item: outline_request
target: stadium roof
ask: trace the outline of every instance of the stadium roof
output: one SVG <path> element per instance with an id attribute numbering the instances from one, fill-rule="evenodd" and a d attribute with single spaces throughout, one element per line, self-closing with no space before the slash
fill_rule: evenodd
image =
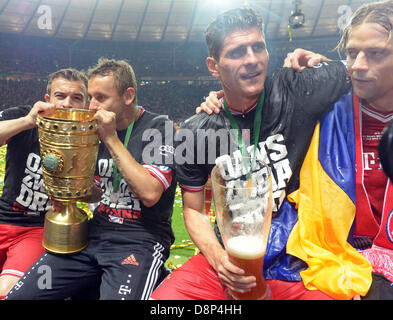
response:
<path id="1" fill-rule="evenodd" d="M 353 13 L 360 5 L 372 1 L 356 0 L 182 0 L 0 0 L 0 33 L 6 33 L 59 38 L 124 41 L 138 41 L 153 42 L 158 41 L 169 42 L 204 41 L 203 32 L 210 21 L 220 12 L 226 9 L 247 4 L 262 13 L 264 17 L 267 39 L 288 39 L 289 34 L 288 27 L 289 18 L 294 11 L 296 3 L 305 17 L 305 23 L 301 28 L 291 29 L 292 37 L 316 38 L 333 36 L 337 36 L 350 7 Z"/>

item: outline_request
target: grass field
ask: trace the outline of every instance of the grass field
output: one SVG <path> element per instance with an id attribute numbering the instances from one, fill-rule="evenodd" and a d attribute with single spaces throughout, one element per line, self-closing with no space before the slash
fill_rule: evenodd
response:
<path id="1" fill-rule="evenodd" d="M 166 263 L 166 266 L 172 269 L 174 269 L 180 266 L 185 262 L 192 256 L 199 251 L 191 241 L 187 231 L 186 230 L 184 224 L 182 209 L 182 201 L 179 186 L 176 191 L 176 196 L 174 206 L 173 216 L 173 220 L 172 224 L 175 236 L 175 241 L 171 248 L 171 253 Z M 2 146 L 0 149 L 0 195 L 3 188 L 3 181 L 5 170 L 5 160 L 6 146 Z M 88 211 L 86 204 L 80 203 L 79 202 L 78 206 Z"/>
<path id="2" fill-rule="evenodd" d="M 178 267 L 188 260 L 190 257 L 198 252 L 198 250 L 192 242 L 186 229 L 184 223 L 182 208 L 182 201 L 181 196 L 180 189 L 181 188 L 177 187 L 172 222 L 172 226 L 174 231 L 175 237 L 175 241 L 171 248 L 171 252 L 166 264 L 167 267 L 174 269 Z"/>

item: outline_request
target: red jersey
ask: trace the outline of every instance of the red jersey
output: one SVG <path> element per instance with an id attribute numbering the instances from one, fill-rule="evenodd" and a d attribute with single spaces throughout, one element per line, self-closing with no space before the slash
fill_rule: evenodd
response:
<path id="1" fill-rule="evenodd" d="M 366 104 L 360 104 L 361 120 L 361 125 L 363 152 L 364 175 L 363 179 L 364 186 L 367 192 L 372 211 L 378 224 L 380 224 L 388 179 L 381 166 L 378 154 L 378 148 L 380 140 L 382 136 L 383 130 L 390 122 L 393 116 L 393 112 L 385 113 L 377 110 L 371 106 Z"/>

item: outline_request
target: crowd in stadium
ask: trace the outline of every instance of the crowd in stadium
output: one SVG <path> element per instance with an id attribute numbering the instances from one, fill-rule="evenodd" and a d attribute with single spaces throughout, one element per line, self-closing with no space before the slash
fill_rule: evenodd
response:
<path id="1" fill-rule="evenodd" d="M 183 121 L 194 113 L 196 108 L 200 103 L 205 95 L 212 89 L 217 89 L 218 83 L 212 84 L 208 81 L 144 81 L 139 84 L 138 103 L 146 109 L 156 113 L 168 115 L 172 119 L 177 122 Z M 0 86 L 2 89 L 0 93 L 0 110 L 18 105 L 28 105 L 43 99 L 45 93 L 46 81 L 45 76 L 40 78 L 23 80 L 21 79 L 0 79 Z"/>
<path id="2" fill-rule="evenodd" d="M 2 34 L 0 44 L 0 106 L 0 110 L 13 106 L 23 104 L 30 104 L 42 99 L 45 92 L 46 83 L 48 74 L 62 68 L 72 67 L 82 70 L 86 70 L 97 62 L 98 58 L 103 57 L 127 60 L 134 68 L 139 83 L 138 102 L 149 110 L 166 115 L 179 124 L 195 112 L 195 107 L 199 105 L 209 91 L 217 89 L 220 84 L 216 81 L 212 81 L 205 64 L 207 50 L 204 43 L 181 44 L 163 43 L 125 43 L 113 42 L 91 41 L 83 41 L 51 39 L 17 36 L 13 36 Z M 282 64 L 288 48 L 286 42 L 285 50 L 272 47 L 270 51 L 270 70 Z M 324 48 L 319 52 L 324 52 L 335 45 L 330 43 L 330 47 Z"/>
<path id="3" fill-rule="evenodd" d="M 60 68 L 72 67 L 82 70 L 86 70 L 97 62 L 98 58 L 103 57 L 119 59 L 125 59 L 133 65 L 139 83 L 138 102 L 146 108 L 161 114 L 166 114 L 176 122 L 181 122 L 194 113 L 195 107 L 199 105 L 203 97 L 211 90 L 218 88 L 218 81 L 207 80 L 208 72 L 204 64 L 205 50 L 204 46 L 199 44 L 193 48 L 178 48 L 165 44 L 154 45 L 150 44 L 143 44 L 137 47 L 132 45 L 120 44 L 108 46 L 98 42 L 90 42 L 73 45 L 73 43 L 23 37 L 14 37 L 3 35 L 0 47 L 0 85 L 2 89 L 0 93 L 0 108 L 3 109 L 22 104 L 31 104 L 35 101 L 42 99 L 45 93 L 46 83 L 48 74 Z"/>

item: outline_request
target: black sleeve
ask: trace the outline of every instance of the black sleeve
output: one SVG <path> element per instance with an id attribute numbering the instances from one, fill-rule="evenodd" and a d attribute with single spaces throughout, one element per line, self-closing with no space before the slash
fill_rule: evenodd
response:
<path id="1" fill-rule="evenodd" d="M 175 170 L 174 159 L 174 135 L 176 130 L 172 121 L 165 116 L 157 115 L 150 121 L 148 129 L 144 131 L 142 139 L 144 142 L 142 150 L 142 163 L 160 166 L 166 166 Z"/>
<path id="2" fill-rule="evenodd" d="M 25 105 L 21 106 L 20 106 L 8 108 L 0 112 L 0 121 L 16 119 L 27 115 L 30 111 L 31 110 L 31 106 Z"/>
<path id="3" fill-rule="evenodd" d="M 280 85 L 288 86 L 288 91 L 294 98 L 296 106 L 300 106 L 301 110 L 311 115 L 320 115 L 328 107 L 338 100 L 341 96 L 349 91 L 351 87 L 351 83 L 346 66 L 340 61 L 323 62 L 312 68 L 307 68 L 300 73 L 292 69 L 286 68 L 282 69 L 281 81 L 284 82 Z"/>
<path id="4" fill-rule="evenodd" d="M 187 120 L 180 129 L 176 132 L 175 139 L 175 151 L 176 173 L 177 179 L 180 185 L 191 191 L 198 191 L 207 182 L 210 171 L 209 165 L 205 159 L 198 159 L 198 152 L 205 151 L 207 150 L 198 150 L 198 128 L 200 128 L 201 124 L 207 117 L 203 114 L 199 115 L 196 115 Z M 211 167 L 214 167 L 212 163 Z"/>
<path id="5" fill-rule="evenodd" d="M 22 105 L 20 106 L 8 108 L 0 112 L 0 121 L 4 121 L 16 119 L 26 116 L 30 111 L 32 107 L 28 105 Z M 25 144 L 27 139 L 33 140 L 38 139 L 38 131 L 36 127 L 26 130 L 24 130 L 13 136 L 6 142 L 9 147 L 13 144 L 19 147 Z"/>

